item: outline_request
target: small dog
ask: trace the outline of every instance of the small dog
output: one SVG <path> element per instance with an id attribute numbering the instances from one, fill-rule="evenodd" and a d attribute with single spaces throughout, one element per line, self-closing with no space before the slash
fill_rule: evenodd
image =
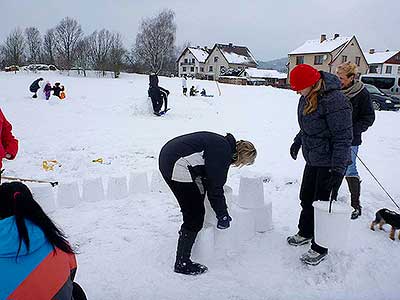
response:
<path id="1" fill-rule="evenodd" d="M 375 225 L 379 224 L 378 229 L 383 230 L 382 226 L 385 224 L 388 224 L 392 226 L 391 228 L 390 235 L 389 234 L 390 239 L 395 240 L 395 231 L 399 229 L 400 229 L 400 214 L 397 213 L 388 209 L 384 208 L 376 212 L 376 216 L 374 221 L 371 224 L 370 229 L 374 231 L 375 229 Z M 399 232 L 398 238 L 400 241 L 400 230 Z"/>

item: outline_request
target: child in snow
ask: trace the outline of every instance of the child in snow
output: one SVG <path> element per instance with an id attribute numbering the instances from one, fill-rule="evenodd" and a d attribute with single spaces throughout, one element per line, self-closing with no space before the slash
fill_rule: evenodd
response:
<path id="1" fill-rule="evenodd" d="M 77 268 L 77 264 L 74 252 L 61 230 L 51 220 L 33 198 L 29 188 L 20 181 L 0 184 L 0 299 L 34 299 L 85 300 L 86 296 L 80 286 L 73 282 Z"/>
<path id="2" fill-rule="evenodd" d="M 224 136 L 210 132 L 196 132 L 174 138 L 165 144 L 159 154 L 159 167 L 164 179 L 174 194 L 180 206 L 183 217 L 183 222 L 179 234 L 174 272 L 190 275 L 198 275 L 207 271 L 207 266 L 190 261 L 191 250 L 198 233 L 202 228 L 205 214 L 204 199 L 206 193 L 217 218 L 217 228 L 224 229 L 229 228 L 231 219 L 228 212 L 223 187 L 226 182 L 228 170 L 231 165 L 239 167 L 253 164 L 257 155 L 256 149 L 252 143 L 242 140 L 236 141 L 232 134 Z"/>
<path id="3" fill-rule="evenodd" d="M 64 92 L 64 90 L 65 90 L 63 85 L 60 85 L 60 82 L 56 82 L 54 86 L 52 88 L 53 92 L 53 96 L 54 95 L 61 99 L 66 98 L 64 97 L 66 96 L 62 97 L 62 92 Z"/>
<path id="4" fill-rule="evenodd" d="M 12 131 L 12 126 L 5 117 L 1 110 L 0 108 L 0 171 L 2 167 L 2 160 L 5 158 L 11 160 L 15 158 L 17 154 L 18 150 L 18 140 L 13 136 Z M 1 171 L 0 173 L 0 184 L 1 182 Z"/>
<path id="5" fill-rule="evenodd" d="M 313 202 L 319 200 L 328 201 L 332 199 L 336 200 L 337 193 L 348 165 L 351 161 L 350 149 L 353 137 L 352 122 L 352 111 L 350 103 L 340 90 L 341 86 L 338 77 L 332 74 L 317 70 L 308 64 L 299 64 L 290 72 L 290 82 L 291 88 L 301 95 L 298 106 L 298 122 L 300 126 L 300 130 L 290 148 L 290 155 L 295 160 L 301 147 L 306 164 L 303 175 L 300 192 L 300 197 L 302 210 L 300 216 L 298 226 L 298 233 L 287 238 L 289 245 L 296 246 L 306 244 L 311 241 L 311 249 L 300 257 L 301 262 L 315 266 L 327 257 L 328 249 L 316 243 L 314 239 L 314 213 Z"/>
<path id="6" fill-rule="evenodd" d="M 190 89 L 190 96 L 196 96 L 198 92 L 198 91 L 193 85 Z"/>
<path id="7" fill-rule="evenodd" d="M 168 109 L 168 99 L 169 91 L 159 86 L 158 76 L 155 74 L 151 74 L 149 77 L 149 87 L 148 94 L 151 99 L 153 107 L 153 111 L 155 115 L 159 116 L 163 113 L 161 113 L 161 109 L 164 103 L 164 114 Z"/>
<path id="8" fill-rule="evenodd" d="M 49 99 L 51 95 L 51 92 L 52 88 L 51 83 L 47 81 L 44 87 L 43 91 L 45 95 L 46 100 L 50 100 Z"/>
<path id="9" fill-rule="evenodd" d="M 43 81 L 43 78 L 39 78 L 37 79 L 31 84 L 29 89 L 31 90 L 29 91 L 35 94 L 31 97 L 33 98 L 37 98 L 37 92 L 40 88 L 39 82 Z"/>
<path id="10" fill-rule="evenodd" d="M 184 75 L 183 75 L 182 79 L 182 83 L 183 95 L 186 96 L 187 96 L 187 78 L 186 74 Z"/>

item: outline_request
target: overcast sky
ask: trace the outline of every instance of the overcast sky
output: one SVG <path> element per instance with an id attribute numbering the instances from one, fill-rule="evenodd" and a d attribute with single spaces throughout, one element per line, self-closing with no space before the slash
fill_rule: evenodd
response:
<path id="1" fill-rule="evenodd" d="M 154 16 L 166 7 L 175 11 L 177 28 L 177 45 L 189 41 L 192 45 L 211 46 L 215 43 L 231 43 L 248 46 L 257 60 L 268 60 L 285 57 L 287 53 L 301 45 L 305 40 L 319 38 L 321 32 L 330 36 L 337 32 L 342 36 L 355 35 L 364 51 L 373 48 L 380 50 L 400 50 L 399 28 L 400 24 L 400 0 L 338 0 L 334 1 L 314 0 L 239 0 L 203 0 L 199 1 L 183 0 L 34 0 L 0 0 L 0 42 L 2 43 L 10 32 L 17 27 L 23 29 L 30 26 L 35 26 L 43 33 L 48 29 L 56 26 L 63 17 L 68 16 L 74 18 L 80 23 L 85 34 L 91 34 L 94 30 L 104 28 L 122 33 L 125 45 L 130 47 L 133 45 L 141 18 Z"/>

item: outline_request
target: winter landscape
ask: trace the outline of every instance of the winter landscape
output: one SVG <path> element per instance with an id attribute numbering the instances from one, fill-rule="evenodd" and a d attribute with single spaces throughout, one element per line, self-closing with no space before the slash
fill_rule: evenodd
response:
<path id="1" fill-rule="evenodd" d="M 172 193 L 161 190 L 131 194 L 118 200 L 85 198 L 71 208 L 58 208 L 49 215 L 64 229 L 70 240 L 79 249 L 77 281 L 83 286 L 89 299 L 221 299 L 242 300 L 253 299 L 398 299 L 400 280 L 400 240 L 391 241 L 388 236 L 389 226 L 384 231 L 370 231 L 369 226 L 377 210 L 384 207 L 395 210 L 395 206 L 361 164 L 363 216 L 349 224 L 349 243 L 341 250 L 331 251 L 327 259 L 318 266 L 305 266 L 298 258 L 309 246 L 289 247 L 285 238 L 296 232 L 300 208 L 298 196 L 304 161 L 301 156 L 295 161 L 290 158 L 289 148 L 298 129 L 296 114 L 298 96 L 293 91 L 264 86 L 244 86 L 219 84 L 220 94 L 215 81 L 189 80 L 189 84 L 205 89 L 215 97 L 186 97 L 182 95 L 180 78 L 159 77 L 161 85 L 170 91 L 169 101 L 170 111 L 162 117 L 154 116 L 147 96 L 148 76 L 122 73 L 119 79 L 104 77 L 99 78 L 92 73 L 85 78 L 73 73 L 48 72 L 34 73 L 23 71 L 18 74 L 0 72 L 0 99 L 1 109 L 13 125 L 13 132 L 20 142 L 20 150 L 17 159 L 4 162 L 5 176 L 32 178 L 59 182 L 59 186 L 53 188 L 54 196 L 63 185 L 77 182 L 82 193 L 84 181 L 101 177 L 107 194 L 107 183 L 112 178 L 129 177 L 131 173 L 146 172 L 149 182 L 158 165 L 157 160 L 160 149 L 165 142 L 176 136 L 195 131 L 206 130 L 223 134 L 230 132 L 238 139 L 253 141 L 259 153 L 254 166 L 239 169 L 231 167 L 227 183 L 237 195 L 241 175 L 251 173 L 267 179 L 263 184 L 265 201 L 272 202 L 272 229 L 256 235 L 241 245 L 200 261 L 208 266 L 209 271 L 201 276 L 186 276 L 173 273 L 177 233 L 181 224 L 181 214 Z M 364 143 L 358 155 L 396 200 L 400 200 L 399 133 L 400 120 L 398 112 L 377 111 L 375 123 L 362 138 Z M 52 82 L 60 81 L 66 86 L 67 98 L 32 99 L 27 87 L 40 76 Z M 43 160 L 58 160 L 52 172 L 42 169 Z M 339 201 L 349 201 L 348 189 L 344 184 L 339 194 Z"/>

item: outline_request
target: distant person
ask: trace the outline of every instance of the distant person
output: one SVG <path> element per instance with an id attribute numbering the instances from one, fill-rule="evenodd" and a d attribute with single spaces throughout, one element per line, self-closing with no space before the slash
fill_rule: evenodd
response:
<path id="1" fill-rule="evenodd" d="M 51 95 L 52 87 L 50 82 L 48 81 L 47 81 L 44 87 L 43 92 L 45 96 L 45 99 L 48 100 L 49 100 L 49 99 Z"/>
<path id="2" fill-rule="evenodd" d="M 353 135 L 351 116 L 351 106 L 349 102 L 340 90 L 340 82 L 337 76 L 326 72 L 319 71 L 307 64 L 298 64 L 290 73 L 290 84 L 292 89 L 301 95 L 298 105 L 297 113 L 300 130 L 294 139 L 294 142 L 290 148 L 290 155 L 295 160 L 300 149 L 306 162 L 300 190 L 301 211 L 298 226 L 298 233 L 287 238 L 288 245 L 297 246 L 311 242 L 311 248 L 299 258 L 305 264 L 316 265 L 326 258 L 329 250 L 322 245 L 318 245 L 314 239 L 314 211 L 313 202 L 320 200 L 325 201 L 336 200 L 339 188 L 347 167 L 351 161 L 350 149 Z"/>
<path id="3" fill-rule="evenodd" d="M 0 299 L 47 299 L 70 300 L 85 300 L 86 296 L 82 289 L 74 280 L 77 268 L 77 264 L 74 252 L 63 233 L 52 221 L 34 199 L 31 192 L 27 186 L 20 182 L 1 183 L 0 191 Z"/>
<path id="4" fill-rule="evenodd" d="M 63 93 L 65 89 L 63 85 L 60 84 L 60 82 L 56 82 L 54 86 L 52 88 L 53 92 L 53 96 L 54 95 L 61 99 L 64 99 L 65 97 L 65 94 Z M 64 96 L 62 96 L 63 94 Z"/>
<path id="5" fill-rule="evenodd" d="M 206 92 L 207 91 L 203 88 L 201 92 L 200 93 L 201 96 L 207 96 Z"/>
<path id="6" fill-rule="evenodd" d="M 198 91 L 193 85 L 190 89 L 190 96 L 196 96 L 198 93 Z"/>
<path id="7" fill-rule="evenodd" d="M 253 164 L 257 155 L 257 151 L 252 143 L 242 140 L 236 141 L 231 133 L 224 136 L 210 132 L 196 132 L 176 137 L 166 143 L 160 151 L 159 160 L 159 168 L 164 179 L 174 194 L 179 204 L 183 217 L 183 222 L 179 234 L 174 272 L 190 275 L 198 275 L 207 271 L 207 267 L 201 264 L 192 262 L 190 258 L 192 247 L 198 233 L 202 228 L 205 214 L 204 200 L 206 193 L 217 218 L 217 229 L 225 229 L 229 227 L 231 219 L 227 207 L 223 187 L 226 183 L 228 171 L 231 165 L 238 167 Z"/>
<path id="8" fill-rule="evenodd" d="M 183 95 L 186 96 L 187 96 L 187 77 L 185 73 L 182 78 L 182 83 Z"/>
<path id="9" fill-rule="evenodd" d="M 357 65 L 351 62 L 347 62 L 338 66 L 336 72 L 341 82 L 342 91 L 351 103 L 352 107 L 353 137 L 351 149 L 351 157 L 352 163 L 347 168 L 345 176 L 351 195 L 351 205 L 354 209 L 351 216 L 351 219 L 356 219 L 361 216 L 360 193 L 360 186 L 361 180 L 356 165 L 358 149 L 362 142 L 361 136 L 374 122 L 375 118 L 375 114 L 369 92 L 361 82 L 355 79 L 357 74 Z"/>
<path id="10" fill-rule="evenodd" d="M 37 97 L 37 92 L 40 88 L 40 84 L 39 84 L 42 80 L 43 82 L 43 78 L 39 78 L 37 79 L 31 84 L 29 89 L 30 91 L 31 92 L 35 94 L 31 97 L 33 98 L 37 98 L 38 96 Z"/>
<path id="11" fill-rule="evenodd" d="M 2 161 L 4 158 L 10 160 L 14 159 L 16 157 L 18 150 L 18 140 L 13 136 L 12 131 L 12 126 L 8 121 L 1 110 L 0 108 L 0 182 L 1 184 L 1 179 Z M 0 201 L 1 203 L 1 199 L 0 197 Z"/>
<path id="12" fill-rule="evenodd" d="M 149 87 L 148 94 L 151 99 L 153 108 L 153 113 L 158 116 L 162 115 L 162 113 L 165 113 L 168 109 L 168 98 L 169 92 L 168 90 L 163 88 L 158 85 L 159 83 L 158 76 L 155 74 L 151 74 L 149 77 Z M 161 109 L 164 103 L 164 109 L 162 112 Z"/>

